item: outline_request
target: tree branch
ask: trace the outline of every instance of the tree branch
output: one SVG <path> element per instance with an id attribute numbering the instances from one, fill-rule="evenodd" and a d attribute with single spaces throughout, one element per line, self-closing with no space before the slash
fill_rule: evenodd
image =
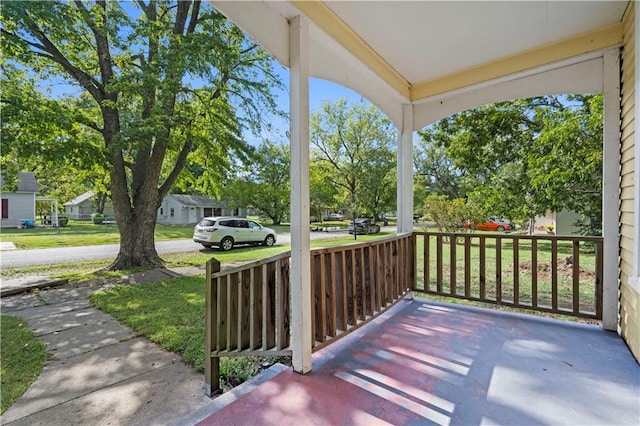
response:
<path id="1" fill-rule="evenodd" d="M 166 195 L 173 185 L 177 179 L 180 173 L 183 169 L 186 163 L 187 156 L 191 151 L 193 144 L 192 140 L 188 139 L 183 146 L 178 156 L 174 166 L 164 183 L 160 186 L 159 191 L 159 195 L 161 199 Z"/>

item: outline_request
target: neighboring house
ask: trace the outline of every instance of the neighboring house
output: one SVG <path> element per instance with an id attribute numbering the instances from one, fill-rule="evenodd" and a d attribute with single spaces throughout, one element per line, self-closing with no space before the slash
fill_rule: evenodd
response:
<path id="1" fill-rule="evenodd" d="M 35 222 L 36 210 L 36 194 L 38 190 L 38 185 L 33 172 L 18 172 L 17 190 L 13 192 L 4 191 L 4 189 L 0 189 L 0 194 L 1 202 L 0 227 L 4 228 L 9 227 L 19 227 L 24 219 L 30 220 Z M 0 188 L 4 188 L 4 181 L 0 175 Z"/>
<path id="2" fill-rule="evenodd" d="M 541 233 L 548 233 L 548 226 L 550 225 L 554 227 L 552 233 L 556 235 L 580 235 L 580 229 L 573 224 L 582 217 L 575 212 L 562 209 L 560 212 L 548 212 L 543 216 L 536 217 L 534 221 L 534 233 L 538 234 Z"/>
<path id="3" fill-rule="evenodd" d="M 66 215 L 68 219 L 77 220 L 91 220 L 91 214 L 96 212 L 94 200 L 95 192 L 93 191 L 89 191 L 84 193 L 72 200 L 64 204 Z M 105 204 L 103 213 L 106 218 L 114 218 L 114 213 L 110 199 Z"/>
<path id="4" fill-rule="evenodd" d="M 173 194 L 165 196 L 157 214 L 157 223 L 182 225 L 195 224 L 199 222 L 203 217 L 212 216 L 225 216 L 246 217 L 246 209 L 232 207 L 224 201 L 215 200 L 207 196 Z"/>

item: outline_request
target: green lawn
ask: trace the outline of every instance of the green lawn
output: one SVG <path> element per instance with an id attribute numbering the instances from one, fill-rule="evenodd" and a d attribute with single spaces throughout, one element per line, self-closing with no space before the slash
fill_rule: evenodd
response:
<path id="1" fill-rule="evenodd" d="M 203 266 L 209 258 L 215 257 L 223 263 L 247 262 L 261 259 L 290 250 L 290 245 L 278 245 L 271 247 L 239 247 L 227 252 L 220 251 L 215 249 L 162 255 L 168 268 L 187 266 Z M 57 278 L 65 278 L 75 281 L 87 280 L 97 276 L 110 277 L 126 274 L 133 271 L 107 272 L 97 272 L 110 264 L 113 259 L 104 259 L 70 264 L 29 266 L 17 268 L 0 268 L 0 277 L 7 278 L 12 276 L 28 274 L 35 275 L 41 274 Z M 311 247 L 320 247 L 352 243 L 354 242 L 353 236 L 342 235 L 330 239 L 311 241 Z M 358 236 L 358 242 L 366 241 L 391 235 L 393 233 L 381 233 L 367 236 Z"/>
<path id="2" fill-rule="evenodd" d="M 0 318 L 0 379 L 1 383 L 0 392 L 1 405 L 0 413 L 4 413 L 28 388 L 41 372 L 47 357 L 44 345 L 37 340 L 23 320 L 3 314 Z"/>
<path id="3" fill-rule="evenodd" d="M 31 249 L 65 247 L 110 244 L 118 244 L 120 239 L 118 228 L 114 225 L 99 225 L 88 222 L 70 221 L 68 227 L 50 228 L 39 227 L 31 229 L 4 228 L 0 234 L 0 242 L 12 242 L 20 249 Z M 185 226 L 156 224 L 155 237 L 156 241 L 162 241 L 176 239 L 192 239 L 194 226 L 190 225 Z M 277 225 L 261 223 L 265 226 L 272 228 L 278 233 L 290 233 L 290 225 L 286 223 Z M 325 222 L 320 226 L 339 226 L 345 229 L 348 222 Z M 312 223 L 311 227 L 317 225 Z"/>
<path id="4" fill-rule="evenodd" d="M 99 225 L 86 222 L 78 222 L 70 221 L 68 226 L 56 228 L 45 228 L 41 227 L 30 229 L 15 229 L 9 228 L 3 229 L 0 235 L 0 241 L 7 242 L 13 242 L 20 249 L 30 249 L 64 247 L 109 244 L 119 243 L 120 238 L 117 226 L 113 225 Z M 190 239 L 193 235 L 193 226 L 162 225 L 158 224 L 155 231 L 156 241 L 176 239 Z"/>
<path id="5" fill-rule="evenodd" d="M 537 273 L 537 304 L 551 306 L 552 291 L 551 243 L 547 241 L 538 241 L 537 272 L 532 267 L 532 246 L 530 240 L 519 240 L 516 259 L 513 240 L 504 239 L 501 245 L 501 264 L 498 270 L 496 239 L 486 238 L 485 261 L 486 268 L 484 272 L 486 297 L 494 300 L 498 298 L 509 302 L 514 299 L 516 278 L 519 286 L 519 303 L 532 303 L 533 299 L 532 276 Z M 580 308 L 586 311 L 595 311 L 595 252 L 592 246 L 582 243 L 579 253 L 580 271 Z M 567 264 L 567 260 L 573 253 L 572 241 L 558 241 L 558 307 L 571 310 L 573 293 L 572 266 Z M 417 286 L 423 290 L 427 284 L 431 290 L 437 290 L 437 247 L 435 237 L 430 238 L 429 280 L 425 283 L 424 256 L 424 239 L 418 235 L 417 248 L 419 255 L 417 261 Z M 474 239 L 470 251 L 470 273 L 471 295 L 477 299 L 480 295 L 480 249 L 476 238 Z M 458 295 L 464 294 L 465 260 L 464 246 L 460 238 L 455 249 L 455 291 Z M 441 272 L 442 292 L 451 292 L 451 244 L 447 239 L 442 247 L 442 267 Z M 501 285 L 500 292 L 496 289 L 499 275 Z"/>

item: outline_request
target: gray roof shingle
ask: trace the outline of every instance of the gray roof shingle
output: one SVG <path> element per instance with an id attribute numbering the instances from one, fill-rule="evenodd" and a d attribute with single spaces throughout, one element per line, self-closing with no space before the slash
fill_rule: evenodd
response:
<path id="1" fill-rule="evenodd" d="M 20 192 L 29 192 L 38 193 L 38 185 L 35 176 L 33 172 L 18 172 L 17 191 Z"/>
<path id="2" fill-rule="evenodd" d="M 225 207 L 227 204 L 221 201 L 214 200 L 207 196 L 192 195 L 180 194 L 171 194 L 166 197 L 171 198 L 183 205 L 191 207 Z"/>

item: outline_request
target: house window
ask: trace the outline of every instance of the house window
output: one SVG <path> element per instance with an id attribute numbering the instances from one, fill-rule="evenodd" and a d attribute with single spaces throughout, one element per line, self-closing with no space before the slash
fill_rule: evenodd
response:
<path id="1" fill-rule="evenodd" d="M 204 211 L 204 216 L 206 217 L 213 216 L 213 209 L 211 208 L 206 208 L 205 206 Z"/>
<path id="2" fill-rule="evenodd" d="M 1 202 L 1 215 L 2 219 L 6 219 L 9 217 L 8 202 L 10 200 L 6 199 L 2 199 Z"/>
<path id="3" fill-rule="evenodd" d="M 239 209 L 237 208 L 235 208 L 233 212 L 233 216 L 239 216 Z"/>
<path id="4" fill-rule="evenodd" d="M 161 207 L 160 210 L 160 215 L 161 215 L 165 214 L 163 212 L 163 207 Z"/>
<path id="5" fill-rule="evenodd" d="M 222 209 L 220 208 L 215 208 L 213 212 L 213 216 L 222 216 Z"/>
<path id="6" fill-rule="evenodd" d="M 171 208 L 170 209 L 170 217 L 174 217 L 175 216 L 175 212 L 173 207 Z"/>

